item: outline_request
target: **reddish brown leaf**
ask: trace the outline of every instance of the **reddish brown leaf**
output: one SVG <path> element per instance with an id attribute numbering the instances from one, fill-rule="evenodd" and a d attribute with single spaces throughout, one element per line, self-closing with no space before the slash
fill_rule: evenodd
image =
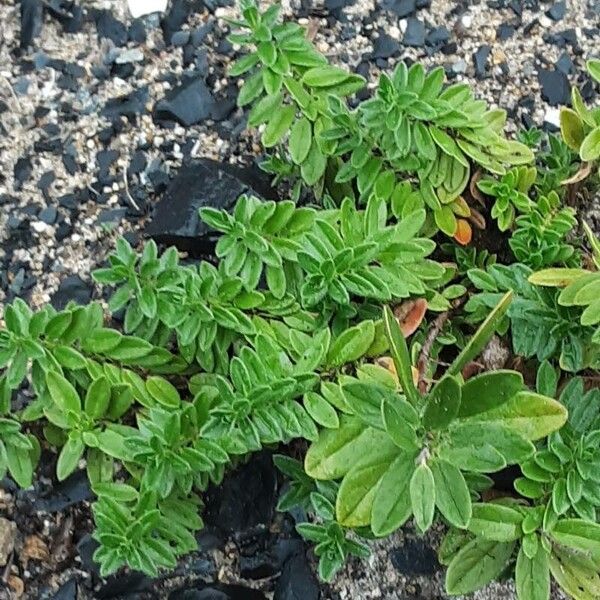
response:
<path id="1" fill-rule="evenodd" d="M 459 244 L 463 245 L 467 245 L 471 242 L 472 238 L 472 229 L 468 221 L 461 219 L 457 219 L 457 229 L 454 238 Z"/>
<path id="2" fill-rule="evenodd" d="M 414 333 L 422 322 L 424 318 L 427 308 L 427 301 L 422 298 L 406 301 L 394 308 L 394 315 L 398 322 L 405 339 Z"/>
<path id="3" fill-rule="evenodd" d="M 479 170 L 472 175 L 469 185 L 469 190 L 473 198 L 480 202 L 482 206 L 486 205 L 485 197 L 482 194 L 477 186 L 477 182 L 481 179 L 483 173 Z"/>

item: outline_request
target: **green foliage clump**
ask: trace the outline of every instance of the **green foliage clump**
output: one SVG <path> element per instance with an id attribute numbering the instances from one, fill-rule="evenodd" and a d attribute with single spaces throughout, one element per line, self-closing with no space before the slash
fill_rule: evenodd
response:
<path id="1" fill-rule="evenodd" d="M 528 196 L 528 192 L 534 183 L 537 175 L 535 167 L 512 168 L 498 181 L 491 179 L 484 179 L 477 182 L 477 187 L 484 193 L 495 198 L 491 212 L 491 216 L 497 220 L 500 231 L 506 231 L 513 225 L 516 213 L 528 213 L 531 209 L 533 203 Z"/>
<path id="2" fill-rule="evenodd" d="M 582 162 L 589 163 L 595 163 L 600 157 L 600 113 L 597 109 L 589 109 L 584 103 L 578 88 L 573 87 L 571 96 L 572 108 L 562 107 L 560 115 L 561 134 L 566 144 L 573 150 L 578 153 Z M 588 71 L 594 80 L 600 81 L 600 60 L 592 59 L 587 62 Z"/>
<path id="3" fill-rule="evenodd" d="M 451 529 L 443 541 L 440 551 L 440 561 L 447 565 L 446 588 L 450 594 L 469 594 L 486 585 L 508 568 L 516 554 L 515 579 L 518 599 L 523 600 L 549 599 L 552 578 L 569 597 L 583 600 L 597 597 L 600 592 L 600 578 L 597 567 L 600 556 L 600 526 L 597 521 L 597 511 L 600 504 L 598 493 L 598 477 L 600 426 L 600 396 L 597 389 L 584 393 L 583 380 L 574 377 L 563 389 L 559 399 L 569 411 L 569 420 L 561 430 L 550 434 L 544 444 L 540 445 L 532 457 L 519 465 L 524 476 L 514 481 L 515 489 L 524 500 L 508 497 L 473 505 L 473 517 L 465 531 Z M 559 376 L 548 362 L 543 362 L 538 369 L 536 386 L 539 392 L 555 395 Z"/>
<path id="4" fill-rule="evenodd" d="M 472 495 L 480 484 L 482 474 L 494 472 L 530 457 L 535 452 L 532 442 L 561 427 L 566 419 L 565 408 L 550 398 L 525 391 L 521 374 L 510 370 L 483 374 L 463 383 L 459 376 L 463 367 L 478 354 L 487 342 L 510 304 L 511 296 L 507 294 L 427 395 L 421 395 L 414 385 L 408 347 L 390 310 L 384 312 L 385 329 L 402 391 L 376 380 L 355 380 L 347 376 L 341 386 L 347 412 L 338 429 L 324 430 L 306 454 L 305 467 L 307 474 L 318 480 L 342 479 L 336 501 L 336 518 L 341 525 L 348 527 L 370 527 L 375 536 L 387 535 L 399 528 L 412 516 L 418 529 L 424 533 L 431 527 L 437 509 L 448 523 L 461 528 L 466 528 L 472 517 Z"/>
<path id="5" fill-rule="evenodd" d="M 552 580 L 574 600 L 600 598 L 599 449 L 600 401 L 595 374 L 600 364 L 600 243 L 585 224 L 591 256 L 575 240 L 576 215 L 562 200 L 596 180 L 588 178 L 597 160 L 598 115 L 573 94 L 573 110 L 562 111 L 564 141 L 534 130 L 520 134 L 518 143 L 504 138 L 505 112 L 490 109 L 464 84 L 445 86 L 443 70 L 398 64 L 392 75 L 382 74 L 372 97 L 359 103 L 348 99 L 365 85 L 363 78 L 328 64 L 296 23 L 280 23 L 277 5 L 261 12 L 253 0 L 245 0 L 231 41 L 244 48 L 231 73 L 245 78 L 238 99 L 269 152 L 264 168 L 292 188 L 292 200 L 269 202 L 250 196 L 240 197 L 231 212 L 204 208 L 199 215 L 218 235 L 214 262 L 183 262 L 176 249 L 160 250 L 151 240 L 138 252 L 122 239 L 93 279 L 112 290 L 108 310 L 122 318 L 122 332 L 109 325 L 101 305 L 30 308 L 20 299 L 4 307 L 0 335 L 0 476 L 7 474 L 22 488 L 32 485 L 42 449 L 54 456 L 57 481 L 85 467 L 94 494 L 95 558 L 104 577 L 126 566 L 155 577 L 196 547 L 205 489 L 221 483 L 227 471 L 263 447 L 279 451 L 273 461 L 288 480 L 278 504 L 279 511 L 301 508 L 308 518 L 297 525 L 298 534 L 315 545 L 320 577 L 329 582 L 350 556 L 367 557 L 369 539 L 388 535 L 411 519 L 422 534 L 439 521 L 450 527 L 440 550 L 448 594 L 467 594 L 513 571 L 519 600 L 549 600 Z M 501 265 L 483 233 L 472 246 L 473 226 L 485 228 L 485 218 L 470 204 L 479 191 L 494 199 L 490 211 L 518 263 Z M 493 473 L 517 464 L 522 473 L 507 499 L 489 494 Z M 286 445 L 297 439 L 310 446 L 300 462 L 286 455 Z M 510 370 L 490 355 L 510 343 Z M 455 240 L 438 247 L 439 231 Z M 599 62 L 589 62 L 590 71 L 597 76 Z M 574 151 L 587 163 L 578 169 Z"/>
<path id="6" fill-rule="evenodd" d="M 485 317 L 488 312 L 508 290 L 513 290 L 516 297 L 508 312 L 504 330 L 510 326 L 514 354 L 528 358 L 535 357 L 539 362 L 557 357 L 563 370 L 573 372 L 597 365 L 600 348 L 594 340 L 594 328 L 580 323 L 581 312 L 578 308 L 563 306 L 559 301 L 559 295 L 556 290 L 537 287 L 527 280 L 534 272 L 524 265 L 517 263 L 511 265 L 493 265 L 486 270 L 474 269 L 467 274 L 480 293 L 472 295 L 465 306 L 466 312 L 470 314 L 470 320 L 477 322 Z"/>
<path id="7" fill-rule="evenodd" d="M 362 88 L 365 82 L 361 77 L 327 64 L 326 59 L 303 36 L 302 30 L 294 24 L 275 25 L 278 9 L 271 8 L 261 15 L 254 1 L 243 2 L 243 20 L 232 23 L 243 31 L 232 34 L 229 39 L 249 50 L 232 66 L 231 75 L 245 75 L 238 105 L 253 104 L 248 118 L 251 126 L 265 125 L 261 140 L 266 147 L 273 147 L 287 138 L 287 152 L 268 162 L 268 170 L 277 176 L 295 174 L 319 196 L 327 194 L 339 202 L 346 196 L 367 200 L 372 193 L 387 201 L 396 197 L 404 216 L 416 210 L 427 209 L 429 226 L 453 237 L 459 230 L 458 218 L 469 216 L 470 212 L 461 195 L 468 185 L 472 164 L 492 173 L 503 175 L 507 166 L 529 164 L 534 154 L 522 143 L 508 140 L 502 135 L 507 113 L 499 109 L 489 110 L 485 102 L 475 99 L 467 84 L 444 85 L 445 76 L 442 67 L 427 73 L 419 62 L 408 68 L 405 63 L 399 63 L 391 76 L 382 74 L 374 96 L 351 110 L 344 99 Z M 406 182 L 417 184 L 417 189 L 407 195 Z"/>
<path id="8" fill-rule="evenodd" d="M 515 228 L 508 243 L 517 261 L 535 269 L 540 269 L 550 265 L 563 264 L 573 266 L 577 259 L 574 246 L 567 242 L 566 238 L 572 231 L 577 223 L 574 208 L 562 206 L 557 192 L 552 191 L 546 196 L 540 196 L 528 212 L 517 217 L 515 221 Z"/>

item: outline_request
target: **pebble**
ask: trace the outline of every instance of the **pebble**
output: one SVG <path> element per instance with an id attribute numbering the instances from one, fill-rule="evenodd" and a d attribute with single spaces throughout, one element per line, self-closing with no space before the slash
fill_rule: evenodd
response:
<path id="1" fill-rule="evenodd" d="M 140 62 L 144 60 L 144 54 L 140 49 L 136 48 L 132 48 L 123 51 L 118 54 L 115 59 L 115 63 L 122 64 Z"/>
<path id="2" fill-rule="evenodd" d="M 538 69 L 538 77 L 541 87 L 542 97 L 552 106 L 567 105 L 570 98 L 570 86 L 568 78 L 562 71 L 555 70 Z"/>
<path id="3" fill-rule="evenodd" d="M 560 21 L 565 17 L 567 8 L 566 2 L 564 0 L 554 3 L 546 13 L 546 15 L 554 21 Z"/>
<path id="4" fill-rule="evenodd" d="M 48 225 L 54 224 L 57 218 L 58 214 L 57 209 L 53 206 L 48 206 L 41 211 L 38 215 L 38 219 Z"/>
<path id="5" fill-rule="evenodd" d="M 6 565 L 9 556 L 13 550 L 17 532 L 17 527 L 15 523 L 3 517 L 0 517 L 0 566 Z"/>
<path id="6" fill-rule="evenodd" d="M 407 25 L 403 40 L 403 44 L 407 46 L 414 46 L 419 47 L 424 45 L 426 32 L 424 22 L 412 16 L 411 18 L 407 19 Z"/>
<path id="7" fill-rule="evenodd" d="M 558 108 L 549 107 L 546 111 L 544 115 L 544 122 L 549 123 L 558 129 L 560 126 L 560 109 Z"/>
<path id="8" fill-rule="evenodd" d="M 467 64 L 465 60 L 461 59 L 452 64 L 452 70 L 454 73 L 461 74 L 466 72 L 467 68 Z"/>
<path id="9" fill-rule="evenodd" d="M 480 47 L 473 55 L 473 59 L 475 67 L 475 72 L 477 77 L 481 78 L 485 76 L 487 67 L 488 59 L 492 50 L 490 46 L 486 44 Z"/>

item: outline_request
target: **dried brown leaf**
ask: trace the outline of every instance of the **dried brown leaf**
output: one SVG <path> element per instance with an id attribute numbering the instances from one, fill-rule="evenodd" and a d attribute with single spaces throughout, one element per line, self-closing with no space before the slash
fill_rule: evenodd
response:
<path id="1" fill-rule="evenodd" d="M 406 301 L 394 308 L 394 314 L 399 324 L 401 330 L 405 338 L 410 336 L 416 331 L 423 320 L 427 309 L 427 301 L 422 298 Z"/>

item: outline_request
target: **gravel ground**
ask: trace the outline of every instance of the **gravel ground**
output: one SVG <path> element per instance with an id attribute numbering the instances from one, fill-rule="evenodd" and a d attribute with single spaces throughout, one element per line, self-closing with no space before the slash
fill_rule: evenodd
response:
<path id="1" fill-rule="evenodd" d="M 223 17 L 235 16 L 235 8 L 220 0 L 176 0 L 169 13 L 132 21 L 124 0 L 75 2 L 54 0 L 43 15 L 41 31 L 30 38 L 20 28 L 20 5 L 10 0 L 0 3 L 0 304 L 20 296 L 35 306 L 75 298 L 85 301 L 100 294 L 90 282 L 90 271 L 103 262 L 117 235 L 125 234 L 134 244 L 140 239 L 152 209 L 184 159 L 199 156 L 235 163 L 247 163 L 260 151 L 254 135 L 244 132 L 244 114 L 235 108 L 236 82 L 227 81 L 225 70 L 237 51 L 225 39 L 227 27 Z M 376 82 L 376 75 L 404 58 L 445 66 L 449 79 L 471 82 L 479 96 L 508 110 L 510 130 L 535 124 L 553 130 L 557 121 L 557 106 L 568 101 L 569 84 L 577 84 L 589 102 L 597 95 L 583 68 L 585 58 L 599 54 L 600 3 L 596 0 L 570 0 L 556 3 L 533 0 L 489 0 L 485 2 L 438 0 L 361 0 L 283 1 L 283 12 L 311 28 L 318 48 L 334 62 L 346 65 Z M 440 586 L 441 572 L 433 563 L 423 573 L 393 565 L 394 549 L 406 546 L 406 533 L 376 544 L 372 559 L 364 563 L 351 563 L 324 595 L 332 600 L 349 598 L 424 599 L 445 598 Z M 182 82 L 193 81 L 198 99 L 181 125 L 156 108 L 165 97 L 176 96 Z M 499 583 L 476 597 L 483 599 L 515 598 L 512 585 Z"/>

